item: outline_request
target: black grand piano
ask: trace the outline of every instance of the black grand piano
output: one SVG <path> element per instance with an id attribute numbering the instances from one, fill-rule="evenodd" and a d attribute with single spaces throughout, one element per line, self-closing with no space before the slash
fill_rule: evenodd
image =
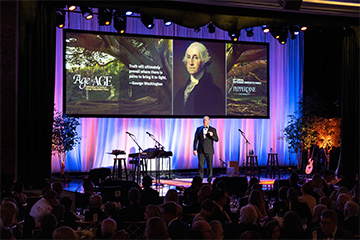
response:
<path id="1" fill-rule="evenodd" d="M 129 161 L 130 164 L 134 164 L 134 168 L 135 170 L 142 167 L 142 172 L 147 172 L 147 160 L 156 160 L 156 179 L 157 181 L 160 177 L 160 172 L 164 172 L 163 164 L 165 159 L 167 158 L 168 160 L 168 169 L 167 167 L 168 175 L 169 180 L 171 177 L 171 163 L 170 159 L 173 155 L 174 154 L 170 151 L 166 151 L 162 149 L 156 148 L 149 148 L 147 149 L 146 149 L 142 152 L 132 153 L 128 155 Z M 160 166 L 160 162 L 161 164 L 161 169 Z"/>

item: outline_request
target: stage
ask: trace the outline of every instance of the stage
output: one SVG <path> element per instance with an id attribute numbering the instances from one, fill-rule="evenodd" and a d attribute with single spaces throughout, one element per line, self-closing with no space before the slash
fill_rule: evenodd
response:
<path id="1" fill-rule="evenodd" d="M 192 179 L 194 175 L 192 172 L 187 174 L 183 173 L 177 175 L 170 179 L 166 178 L 155 179 L 153 176 L 153 183 L 152 188 L 156 189 L 160 194 L 160 196 L 165 196 L 165 195 L 169 189 L 176 189 L 180 194 L 183 190 L 191 185 Z M 265 176 L 265 172 L 260 172 L 260 183 L 264 191 L 273 190 L 275 179 L 287 180 L 289 176 L 289 173 L 280 171 L 280 178 L 276 174 L 276 178 L 270 178 L 268 173 L 266 178 Z M 65 182 L 63 186 L 65 191 L 76 193 L 82 193 L 83 191 L 82 185 L 83 181 L 86 176 L 81 177 L 77 176 L 72 178 L 69 182 Z M 214 175 L 212 184 L 216 178 L 229 179 L 245 179 L 248 184 L 250 177 L 248 176 L 240 175 L 236 174 L 232 176 L 228 176 L 224 174 L 219 173 Z M 137 183 L 136 181 L 126 181 L 125 179 L 112 181 L 113 180 L 109 179 L 104 182 L 110 183 L 111 186 L 121 185 L 124 183 L 132 182 L 142 187 L 141 180 Z M 99 188 L 101 187 L 101 184 L 94 184 Z M 204 184 L 207 183 L 206 177 L 203 182 Z M 242 189 L 245 186 L 241 186 Z"/>

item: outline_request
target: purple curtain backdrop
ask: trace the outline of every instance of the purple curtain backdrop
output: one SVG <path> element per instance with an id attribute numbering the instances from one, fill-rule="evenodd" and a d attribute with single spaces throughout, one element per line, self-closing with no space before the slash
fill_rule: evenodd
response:
<path id="1" fill-rule="evenodd" d="M 282 131 L 288 123 L 288 115 L 295 113 L 297 102 L 302 98 L 303 80 L 303 36 L 302 32 L 294 41 L 289 38 L 285 45 L 281 45 L 269 34 L 262 33 L 261 27 L 255 27 L 254 36 L 250 38 L 246 37 L 246 32 L 242 29 L 240 41 L 268 42 L 270 51 L 269 57 L 270 69 L 270 119 L 211 119 L 210 124 L 217 129 L 220 141 L 215 144 L 214 167 L 222 167 L 220 159 L 226 162 L 237 160 L 242 167 L 245 157 L 245 140 L 237 129 L 242 129 L 250 143 L 250 147 L 258 157 L 260 166 L 265 166 L 267 162 L 267 155 L 271 147 L 278 154 L 280 166 L 297 165 L 296 155 L 288 152 L 288 145 L 285 140 L 279 138 L 283 136 Z M 171 168 L 176 170 L 185 169 L 197 169 L 198 162 L 197 157 L 192 155 L 192 148 L 193 138 L 196 127 L 202 124 L 202 119 L 160 118 L 80 118 L 81 125 L 77 129 L 82 142 L 72 151 L 68 153 L 65 162 L 67 172 L 87 172 L 94 168 L 113 166 L 113 156 L 107 153 L 115 149 L 125 150 L 127 154 L 138 151 L 135 142 L 124 132 L 129 131 L 135 135 L 140 146 L 144 149 L 154 147 L 155 143 L 146 133 L 147 131 L 153 134 L 160 143 L 164 146 L 166 151 L 172 151 Z M 162 20 L 155 20 L 155 27 L 151 30 L 146 29 L 138 18 L 128 18 L 127 25 L 127 33 L 144 34 L 154 35 L 229 40 L 228 33 L 217 28 L 215 34 L 210 34 L 205 26 L 196 34 L 194 30 L 175 25 L 164 27 Z M 62 111 L 63 95 L 63 30 L 57 28 L 56 71 L 55 79 L 56 83 L 54 103 L 57 110 Z M 99 26 L 96 16 L 91 20 L 84 20 L 81 14 L 69 13 L 66 19 L 66 28 L 71 29 L 116 32 L 112 24 L 108 26 Z M 52 174 L 61 171 L 57 155 L 52 156 Z M 155 165 L 151 162 L 151 169 L 155 169 Z"/>

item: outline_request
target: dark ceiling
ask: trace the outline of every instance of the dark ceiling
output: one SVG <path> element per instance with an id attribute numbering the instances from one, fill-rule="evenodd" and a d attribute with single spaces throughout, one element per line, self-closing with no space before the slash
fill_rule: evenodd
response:
<path id="1" fill-rule="evenodd" d="M 249 27 L 260 26 L 264 24 L 273 25 L 287 25 L 294 24 L 301 25 L 324 26 L 330 27 L 337 26 L 359 25 L 359 9 L 360 4 L 348 2 L 351 6 L 341 5 L 334 1 L 308 0 L 299 1 L 295 0 L 287 1 L 286 5 L 290 7 L 298 1 L 299 10 L 285 9 L 283 4 L 275 0 L 239 0 L 235 1 L 215 0 L 211 1 L 195 0 L 185 0 L 181 1 L 102 1 L 92 2 L 91 5 L 95 7 L 110 7 L 116 9 L 131 10 L 137 13 L 149 14 L 159 19 L 169 19 L 173 22 L 184 27 L 195 28 L 201 27 L 212 21 L 219 29 L 226 30 L 242 29 Z"/>

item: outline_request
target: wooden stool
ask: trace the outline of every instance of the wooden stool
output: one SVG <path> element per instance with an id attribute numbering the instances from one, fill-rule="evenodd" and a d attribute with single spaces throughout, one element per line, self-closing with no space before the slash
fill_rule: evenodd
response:
<path id="1" fill-rule="evenodd" d="M 114 160 L 113 173 L 112 177 L 114 181 L 117 178 L 121 180 L 122 180 L 122 162 L 124 166 L 125 178 L 127 182 L 128 180 L 128 176 L 126 164 L 126 158 L 119 158 L 115 157 Z"/>
<path id="2" fill-rule="evenodd" d="M 245 170 L 245 176 L 247 176 L 248 168 L 249 166 L 250 170 L 250 175 L 249 173 L 250 178 L 255 177 L 255 170 L 257 173 L 259 181 L 260 179 L 260 174 L 258 166 L 258 156 L 256 155 L 251 155 L 246 157 Z"/>
<path id="3" fill-rule="evenodd" d="M 278 159 L 278 154 L 276 153 L 268 153 L 267 165 L 266 170 L 265 177 L 267 177 L 268 169 L 270 172 L 270 178 L 275 178 L 276 172 L 277 170 L 278 174 L 280 180 L 280 173 Z"/>

